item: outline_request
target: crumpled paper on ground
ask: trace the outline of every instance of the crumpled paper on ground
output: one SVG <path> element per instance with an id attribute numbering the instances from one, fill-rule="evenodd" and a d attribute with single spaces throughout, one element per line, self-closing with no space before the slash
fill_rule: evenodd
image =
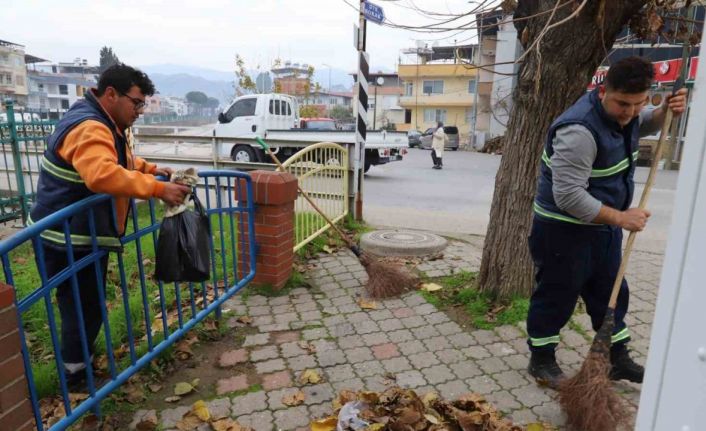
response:
<path id="1" fill-rule="evenodd" d="M 173 173 L 170 180 L 171 182 L 188 186 L 193 188 L 198 182 L 198 172 L 196 168 L 179 169 Z M 182 204 L 174 206 L 167 206 L 164 217 L 172 217 L 185 211 L 188 207 L 187 203 L 191 197 L 191 193 L 187 193 Z"/>

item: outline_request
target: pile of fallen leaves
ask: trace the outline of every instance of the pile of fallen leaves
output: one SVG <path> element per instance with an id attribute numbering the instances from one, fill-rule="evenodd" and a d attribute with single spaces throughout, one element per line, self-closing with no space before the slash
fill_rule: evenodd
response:
<path id="1" fill-rule="evenodd" d="M 358 401 L 361 407 L 357 418 L 367 423 L 366 431 L 439 431 L 443 430 L 482 431 L 522 431 L 522 427 L 513 424 L 510 420 L 502 418 L 500 413 L 481 396 L 477 394 L 466 394 L 453 401 L 446 401 L 432 391 L 421 398 L 412 390 L 393 386 L 381 393 L 361 391 L 341 391 L 333 403 L 334 415 L 311 422 L 311 431 L 334 431 L 339 423 L 339 413 L 346 404 Z M 353 429 L 347 426 L 343 429 Z"/>
<path id="2" fill-rule="evenodd" d="M 181 431 L 192 431 L 198 429 L 205 424 L 210 425 L 210 429 L 214 431 L 252 431 L 251 428 L 242 426 L 237 422 L 229 417 L 225 416 L 216 416 L 210 412 L 204 401 L 199 400 L 194 403 L 191 408 L 176 424 L 176 428 Z"/>

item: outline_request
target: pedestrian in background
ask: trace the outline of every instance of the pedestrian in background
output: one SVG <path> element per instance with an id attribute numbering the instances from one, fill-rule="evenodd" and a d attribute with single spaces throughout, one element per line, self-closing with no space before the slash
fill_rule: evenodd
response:
<path id="1" fill-rule="evenodd" d="M 439 121 L 436 130 L 433 134 L 432 145 L 432 150 L 431 154 L 432 158 L 434 164 L 433 169 L 442 169 L 443 164 L 442 159 L 445 145 L 448 143 L 448 137 L 444 131 L 443 122 Z"/>

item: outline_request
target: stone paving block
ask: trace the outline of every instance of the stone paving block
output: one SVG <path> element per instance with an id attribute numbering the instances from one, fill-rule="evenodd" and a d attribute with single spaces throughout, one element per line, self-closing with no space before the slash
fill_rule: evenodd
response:
<path id="1" fill-rule="evenodd" d="M 444 322 L 446 323 L 439 324 L 435 326 L 441 335 L 451 335 L 456 334 L 462 332 L 462 328 L 458 324 L 454 322 Z"/>
<path id="2" fill-rule="evenodd" d="M 191 406 L 181 406 L 178 407 L 161 411 L 159 415 L 161 420 L 160 425 L 164 428 L 173 428 L 177 425 L 175 424 L 182 419 L 183 415 L 190 411 Z"/>
<path id="3" fill-rule="evenodd" d="M 480 368 L 474 362 L 469 360 L 466 360 L 461 362 L 450 364 L 448 366 L 456 376 L 461 379 L 465 379 L 477 376 L 483 374 Z"/>
<path id="4" fill-rule="evenodd" d="M 463 353 L 470 358 L 475 359 L 482 359 L 487 358 L 491 356 L 487 349 L 481 346 L 472 346 L 461 350 Z"/>
<path id="5" fill-rule="evenodd" d="M 354 323 L 354 327 L 357 333 L 360 335 L 376 332 L 380 331 L 379 327 L 374 321 L 370 320 L 366 321 Z"/>
<path id="6" fill-rule="evenodd" d="M 347 322 L 336 325 L 331 328 L 331 335 L 334 337 L 343 337 L 353 335 L 356 333 L 353 324 Z"/>
<path id="7" fill-rule="evenodd" d="M 563 349 L 557 349 L 556 354 L 557 361 L 563 364 L 571 365 L 583 363 L 585 358 L 579 355 L 575 350 Z"/>
<path id="8" fill-rule="evenodd" d="M 342 284 L 343 281 L 353 280 L 354 276 L 349 272 L 344 272 L 346 273 L 336 274 L 333 276 L 334 280 Z"/>
<path id="9" fill-rule="evenodd" d="M 331 382 L 335 382 L 348 380 L 356 377 L 353 367 L 349 364 L 343 364 L 335 366 L 324 368 L 324 372 L 327 376 L 327 380 Z"/>
<path id="10" fill-rule="evenodd" d="M 421 340 L 425 340 L 430 338 L 439 337 L 441 336 L 437 329 L 430 325 L 425 321 L 424 326 L 414 329 L 414 333 L 417 339 Z"/>
<path id="11" fill-rule="evenodd" d="M 216 399 L 206 402 L 206 405 L 212 418 L 215 420 L 226 418 L 231 416 L 231 400 L 228 398 L 223 398 L 219 399 Z"/>
<path id="12" fill-rule="evenodd" d="M 412 341 L 407 341 L 399 343 L 398 344 L 400 352 L 406 356 L 412 355 L 412 354 L 424 352 L 428 350 L 423 342 L 416 340 L 410 340 Z"/>
<path id="13" fill-rule="evenodd" d="M 351 336 L 346 336 L 338 338 L 338 344 L 342 349 L 347 349 L 364 346 L 365 344 L 361 336 L 357 335 L 349 335 Z"/>
<path id="14" fill-rule="evenodd" d="M 337 307 L 340 313 L 342 313 L 346 314 L 358 312 L 360 309 L 358 305 L 356 304 L 348 304 Z"/>
<path id="15" fill-rule="evenodd" d="M 292 385 L 292 380 L 291 375 L 289 371 L 281 371 L 270 374 L 264 375 L 262 377 L 262 385 L 264 389 L 268 391 L 282 388 L 287 387 Z"/>
<path id="16" fill-rule="evenodd" d="M 377 376 L 372 376 L 364 378 L 365 389 L 368 391 L 382 392 L 386 390 L 391 384 L 394 384 L 394 382 L 387 379 L 382 376 L 376 375 Z"/>
<path id="17" fill-rule="evenodd" d="M 244 347 L 256 346 L 265 345 L 269 343 L 270 335 L 269 333 L 265 333 L 261 334 L 250 335 L 246 336 L 245 340 L 243 344 Z"/>
<path id="18" fill-rule="evenodd" d="M 250 414 L 267 408 L 267 396 L 264 390 L 235 397 L 231 399 L 231 413 L 233 417 Z"/>
<path id="19" fill-rule="evenodd" d="M 344 323 L 346 323 L 346 318 L 342 315 L 337 314 L 335 315 L 334 315 L 323 318 L 323 322 L 324 326 L 331 328 L 337 325 Z"/>
<path id="20" fill-rule="evenodd" d="M 538 420 L 536 414 L 530 410 L 526 408 L 514 411 L 509 416 L 512 420 L 514 424 L 527 425 L 532 423 L 536 423 Z"/>
<path id="21" fill-rule="evenodd" d="M 316 350 L 317 353 L 319 353 L 331 350 L 337 350 L 338 348 L 337 344 L 333 341 L 329 340 L 316 340 L 309 343 L 314 346 Z"/>
<path id="22" fill-rule="evenodd" d="M 527 344 L 527 340 L 523 338 L 513 340 L 508 343 L 519 353 L 525 355 L 529 355 L 529 348 Z"/>
<path id="23" fill-rule="evenodd" d="M 423 374 L 417 370 L 410 370 L 396 374 L 396 383 L 400 386 L 406 388 L 411 388 L 413 389 L 418 387 L 423 386 L 428 384 L 425 379 Z"/>
<path id="24" fill-rule="evenodd" d="M 440 270 L 429 270 L 431 271 L 426 271 L 426 275 L 431 278 L 442 277 L 448 275 L 446 271 Z"/>
<path id="25" fill-rule="evenodd" d="M 274 424 L 274 417 L 271 411 L 263 411 L 255 413 L 248 415 L 244 415 L 236 418 L 236 421 L 242 426 L 252 428 L 256 431 L 272 431 Z"/>
<path id="26" fill-rule="evenodd" d="M 374 357 L 379 360 L 389 359 L 400 355 L 396 344 L 392 343 L 386 343 L 384 344 L 376 345 L 371 347 Z"/>
<path id="27" fill-rule="evenodd" d="M 295 312 L 295 307 L 291 304 L 284 304 L 286 305 L 281 305 L 273 306 L 272 309 L 272 315 L 276 315 Z M 275 299 L 279 299 L 281 298 L 277 298 Z"/>
<path id="28" fill-rule="evenodd" d="M 463 361 L 467 361 L 465 356 L 457 349 L 442 349 L 444 350 L 436 349 L 428 349 L 433 351 L 441 363 L 447 364 L 454 364 Z"/>
<path id="29" fill-rule="evenodd" d="M 271 373 L 271 372 L 284 370 L 286 369 L 286 365 L 283 359 L 273 359 L 262 362 L 256 363 L 256 369 L 259 374 Z"/>
<path id="30" fill-rule="evenodd" d="M 289 295 L 285 295 L 287 296 L 282 296 L 270 298 L 268 302 L 270 306 L 277 306 L 290 305 L 291 303 L 291 299 Z M 276 313 L 279 311 L 273 311 Z"/>
<path id="31" fill-rule="evenodd" d="M 221 395 L 228 393 L 242 390 L 246 389 L 250 386 L 247 381 L 247 376 L 244 374 L 240 374 L 228 378 L 224 378 L 217 381 L 216 394 Z"/>
<path id="32" fill-rule="evenodd" d="M 272 332 L 286 331 L 290 329 L 301 329 L 293 326 L 290 328 L 290 323 L 275 323 L 275 324 L 259 326 L 259 330 L 263 335 Z"/>
<path id="33" fill-rule="evenodd" d="M 374 310 L 369 313 L 370 318 L 376 321 L 386 320 L 395 318 L 394 317 L 390 310 L 385 309 L 382 309 L 378 310 Z"/>
<path id="34" fill-rule="evenodd" d="M 437 325 L 445 323 L 450 322 L 450 319 L 445 313 L 441 312 L 435 312 L 424 316 L 425 320 L 427 320 L 428 323 L 432 325 Z"/>
<path id="35" fill-rule="evenodd" d="M 370 316 L 367 312 L 363 311 L 359 311 L 354 313 L 353 313 L 346 316 L 346 320 L 350 323 L 355 323 L 367 321 L 371 320 Z"/>
<path id="36" fill-rule="evenodd" d="M 407 307 L 406 303 L 400 299 L 389 299 L 381 301 L 381 303 L 386 309 L 391 310 L 397 309 L 400 308 Z"/>
<path id="37" fill-rule="evenodd" d="M 397 343 L 412 340 L 414 339 L 414 336 L 411 331 L 410 331 L 406 329 L 401 329 L 399 330 L 393 331 L 388 333 L 389 338 Z"/>
<path id="38" fill-rule="evenodd" d="M 323 383 L 315 385 L 307 385 L 301 389 L 304 393 L 306 397 L 305 402 L 306 405 L 313 405 L 331 401 L 334 397 L 333 386 L 329 383 Z"/>
<path id="39" fill-rule="evenodd" d="M 270 307 L 268 306 L 253 306 L 248 308 L 248 313 L 251 317 L 262 316 L 268 316 L 272 315 L 272 311 Z"/>
<path id="40" fill-rule="evenodd" d="M 424 316 L 432 314 L 438 312 L 437 308 L 433 305 L 428 303 L 424 303 L 413 307 L 413 309 L 417 315 Z"/>
<path id="41" fill-rule="evenodd" d="M 512 389 L 524 386 L 530 383 L 528 381 L 519 371 L 512 370 L 501 372 L 493 375 L 494 380 L 504 389 Z"/>
<path id="42" fill-rule="evenodd" d="M 488 350 L 492 356 L 501 357 L 512 355 L 518 353 L 510 344 L 503 342 L 498 342 L 500 343 L 495 343 L 483 346 Z"/>
<path id="43" fill-rule="evenodd" d="M 386 371 L 381 362 L 376 360 L 367 361 L 354 364 L 353 363 L 353 367 L 358 377 L 367 377 L 375 375 L 382 375 L 386 373 Z"/>
<path id="44" fill-rule="evenodd" d="M 253 326 L 261 326 L 270 325 L 274 323 L 274 319 L 272 315 L 264 315 L 262 316 L 257 316 L 253 317 Z"/>
<path id="45" fill-rule="evenodd" d="M 519 354 L 507 356 L 502 358 L 505 363 L 513 370 L 524 370 L 527 368 L 529 359 L 526 355 Z"/>
<path id="46" fill-rule="evenodd" d="M 410 329 L 415 328 L 419 328 L 428 325 L 425 319 L 421 316 L 413 316 L 409 317 L 405 317 L 400 319 L 404 327 Z"/>
<path id="47" fill-rule="evenodd" d="M 508 413 L 514 410 L 521 408 L 523 406 L 517 400 L 510 392 L 504 390 L 502 391 L 497 391 L 491 394 L 487 395 L 487 400 L 493 404 L 498 410 L 504 413 Z"/>
<path id="48" fill-rule="evenodd" d="M 436 390 L 444 399 L 451 400 L 455 400 L 460 396 L 466 394 L 470 392 L 468 385 L 463 381 L 455 380 L 444 383 L 436 385 Z"/>
<path id="49" fill-rule="evenodd" d="M 452 380 L 456 380 L 456 376 L 451 372 L 450 368 L 442 364 L 423 369 L 421 371 L 425 378 L 428 383 L 434 385 L 448 381 Z"/>
<path id="50" fill-rule="evenodd" d="M 276 344 L 290 343 L 298 341 L 300 338 L 300 331 L 286 331 L 278 333 L 272 335 L 272 341 Z"/>
<path id="51" fill-rule="evenodd" d="M 440 362 L 435 356 L 432 352 L 422 352 L 411 355 L 408 357 L 411 363 L 415 369 L 421 369 L 440 364 Z"/>
<path id="52" fill-rule="evenodd" d="M 313 311 L 308 311 L 300 313 L 300 319 L 304 322 L 309 322 L 321 320 L 323 316 L 321 312 L 317 310 L 311 310 Z"/>
<path id="53" fill-rule="evenodd" d="M 382 332 L 373 333 L 362 335 L 361 337 L 365 345 L 370 347 L 381 344 L 389 343 L 390 341 L 386 333 Z"/>
<path id="54" fill-rule="evenodd" d="M 566 421 L 565 415 L 562 411 L 558 403 L 554 402 L 548 402 L 538 406 L 531 409 L 538 417 L 539 421 L 546 422 L 550 423 L 556 426 L 561 426 L 565 425 Z"/>
<path id="55" fill-rule="evenodd" d="M 335 393 L 337 394 L 343 390 L 359 391 L 366 389 L 365 384 L 361 378 L 357 378 L 347 380 L 333 383 L 332 384 Z"/>
<path id="56" fill-rule="evenodd" d="M 503 362 L 502 359 L 495 357 L 489 357 L 491 358 L 480 359 L 476 361 L 479 367 L 487 374 L 493 374 L 508 370 L 509 369 L 508 365 Z"/>
<path id="57" fill-rule="evenodd" d="M 570 329 L 566 329 L 561 332 L 561 342 L 566 345 L 572 347 L 578 347 L 590 343 L 584 336 Z"/>
<path id="58" fill-rule="evenodd" d="M 504 341 L 510 341 L 514 339 L 520 338 L 524 338 L 525 334 L 515 325 L 503 325 L 495 328 L 495 331 L 499 338 Z"/>
<path id="59" fill-rule="evenodd" d="M 309 414 L 312 420 L 316 420 L 325 418 L 331 416 L 333 413 L 333 408 L 331 403 L 324 403 L 322 404 L 317 404 L 309 406 Z"/>
<path id="60" fill-rule="evenodd" d="M 346 363 L 346 356 L 342 350 L 330 350 L 316 353 L 318 363 L 322 367 L 328 367 L 333 366 L 338 364 L 342 364 Z"/>
<path id="61" fill-rule="evenodd" d="M 393 315 L 397 318 L 400 319 L 416 316 L 416 314 L 413 309 L 412 309 L 408 307 L 401 307 L 403 308 L 398 308 L 391 310 Z"/>
<path id="62" fill-rule="evenodd" d="M 248 358 L 248 353 L 246 349 L 238 349 L 225 352 L 220 356 L 218 363 L 219 367 L 225 368 L 234 366 L 240 363 L 247 362 Z"/>
<path id="63" fill-rule="evenodd" d="M 389 332 L 401 329 L 405 328 L 404 327 L 399 319 L 395 318 L 384 320 L 377 322 L 382 331 Z"/>
<path id="64" fill-rule="evenodd" d="M 478 344 L 472 336 L 467 333 L 459 333 L 451 335 L 447 337 L 450 343 L 455 347 L 460 349 L 472 346 Z"/>
<path id="65" fill-rule="evenodd" d="M 151 423 L 158 424 L 159 422 L 156 410 L 137 410 L 133 416 L 133 419 L 128 428 L 131 430 L 135 430 L 140 422 L 145 421 Z"/>
<path id="66" fill-rule="evenodd" d="M 297 313 L 293 312 L 289 313 L 277 314 L 275 316 L 275 323 L 282 324 L 287 324 L 291 322 L 299 320 L 299 317 Z"/>
<path id="67" fill-rule="evenodd" d="M 300 391 L 300 389 L 296 387 L 290 387 L 271 391 L 267 392 L 267 402 L 269 410 L 279 410 L 289 408 L 282 401 L 284 397 L 293 395 Z"/>
<path id="68" fill-rule="evenodd" d="M 303 355 L 307 353 L 307 351 L 301 348 L 298 342 L 287 342 L 280 345 L 281 355 L 286 358 Z"/>
<path id="69" fill-rule="evenodd" d="M 347 280 L 341 281 L 340 283 L 342 287 L 348 289 L 357 287 L 361 287 L 364 283 L 358 279 L 349 279 Z"/>
<path id="70" fill-rule="evenodd" d="M 332 300 L 332 304 L 337 307 L 343 305 L 356 303 L 353 297 L 346 295 L 344 296 L 337 297 L 333 299 Z"/>
<path id="71" fill-rule="evenodd" d="M 476 330 L 470 333 L 476 339 L 478 344 L 482 345 L 486 345 L 496 343 L 502 341 L 498 335 L 494 331 L 488 330 Z"/>
<path id="72" fill-rule="evenodd" d="M 319 328 L 307 329 L 302 331 L 302 338 L 305 340 L 315 340 L 325 338 L 329 336 L 328 331 L 324 327 Z"/>
<path id="73" fill-rule="evenodd" d="M 341 274 L 347 272 L 348 270 L 347 268 L 339 264 L 337 264 L 337 265 L 330 268 L 327 268 L 329 273 L 330 274 L 335 276 L 337 274 Z"/>
<path id="74" fill-rule="evenodd" d="M 300 356 L 292 357 L 287 360 L 290 369 L 294 371 L 301 371 L 305 369 L 314 368 L 317 366 L 316 358 L 312 355 L 302 355 Z"/>
<path id="75" fill-rule="evenodd" d="M 356 348 L 344 350 L 347 360 L 352 364 L 372 360 L 374 359 L 374 357 L 371 349 L 366 347 L 356 347 Z"/>
<path id="76" fill-rule="evenodd" d="M 393 373 L 396 373 L 404 371 L 411 370 L 412 366 L 407 358 L 403 357 L 398 357 L 394 358 L 388 359 L 381 361 L 381 362 L 386 371 Z"/>
<path id="77" fill-rule="evenodd" d="M 465 380 L 465 382 L 468 386 L 471 392 L 474 392 L 485 395 L 492 393 L 492 392 L 500 390 L 500 386 L 489 376 L 482 375 Z"/>
<path id="78" fill-rule="evenodd" d="M 427 350 L 434 352 L 439 352 L 439 351 L 453 348 L 447 337 L 441 336 L 437 336 L 423 340 L 423 342 Z"/>
<path id="79" fill-rule="evenodd" d="M 424 304 L 426 304 L 426 301 L 422 296 L 415 292 L 408 294 L 403 300 L 408 306 L 412 307 Z"/>
<path id="80" fill-rule="evenodd" d="M 542 405 L 542 404 L 552 401 L 552 397 L 549 394 L 554 392 L 550 389 L 540 387 L 535 383 L 533 382 L 510 391 L 524 406 L 530 408 Z"/>
<path id="81" fill-rule="evenodd" d="M 278 430 L 286 431 L 291 430 L 295 430 L 300 427 L 304 427 L 309 425 L 309 420 L 308 409 L 304 406 L 299 406 L 297 407 L 289 408 L 285 410 L 281 410 L 274 412 L 275 424 Z"/>
<path id="82" fill-rule="evenodd" d="M 258 349 L 254 349 L 250 354 L 251 361 L 256 362 L 277 358 L 279 356 L 278 347 L 271 345 L 270 346 L 266 346 Z"/>
<path id="83" fill-rule="evenodd" d="M 295 305 L 295 310 L 300 313 L 310 311 L 318 310 L 318 308 L 316 302 L 309 300 L 310 301 L 300 303 Z"/>

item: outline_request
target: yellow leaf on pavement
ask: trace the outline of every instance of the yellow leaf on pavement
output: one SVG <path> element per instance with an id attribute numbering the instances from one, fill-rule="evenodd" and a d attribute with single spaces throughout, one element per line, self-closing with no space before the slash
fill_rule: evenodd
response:
<path id="1" fill-rule="evenodd" d="M 282 403 L 288 406 L 297 406 L 303 403 L 305 399 L 305 394 L 301 391 L 296 391 L 298 392 L 292 394 L 286 395 L 282 398 Z"/>
<path id="2" fill-rule="evenodd" d="M 205 422 L 209 421 L 211 417 L 209 410 L 204 401 L 198 400 L 192 405 L 192 410 L 198 418 Z"/>
<path id="3" fill-rule="evenodd" d="M 210 423 L 211 427 L 213 431 L 245 431 L 250 430 L 250 428 L 244 427 L 237 422 L 230 418 L 224 418 Z"/>
<path id="4" fill-rule="evenodd" d="M 379 431 L 385 428 L 385 424 L 381 423 L 374 423 L 363 429 L 366 431 Z"/>
<path id="5" fill-rule="evenodd" d="M 302 384 L 319 384 L 322 380 L 321 376 L 314 370 L 308 369 L 303 371 L 299 378 L 299 382 Z"/>
<path id="6" fill-rule="evenodd" d="M 374 301 L 367 301 L 363 298 L 360 298 L 358 302 L 359 306 L 363 309 L 377 309 L 377 303 Z"/>
<path id="7" fill-rule="evenodd" d="M 442 289 L 443 288 L 441 285 L 434 283 L 423 283 L 421 287 L 421 291 L 422 290 L 429 292 L 437 291 Z"/>
<path id="8" fill-rule="evenodd" d="M 329 417 L 319 420 L 312 421 L 310 425 L 312 431 L 332 431 L 337 429 L 338 418 L 335 416 L 329 416 Z"/>
<path id="9" fill-rule="evenodd" d="M 175 395 L 180 396 L 185 395 L 191 393 L 194 389 L 194 388 L 190 383 L 184 382 L 180 382 L 175 385 L 174 392 Z"/>
<path id="10" fill-rule="evenodd" d="M 545 425 L 541 423 L 531 423 L 527 425 L 526 431 L 549 431 L 553 429 L 554 428 L 551 428 L 545 427 Z"/>
<path id="11" fill-rule="evenodd" d="M 324 251 L 329 254 L 331 254 L 335 251 L 332 248 L 327 245 L 324 245 L 323 248 Z"/>

